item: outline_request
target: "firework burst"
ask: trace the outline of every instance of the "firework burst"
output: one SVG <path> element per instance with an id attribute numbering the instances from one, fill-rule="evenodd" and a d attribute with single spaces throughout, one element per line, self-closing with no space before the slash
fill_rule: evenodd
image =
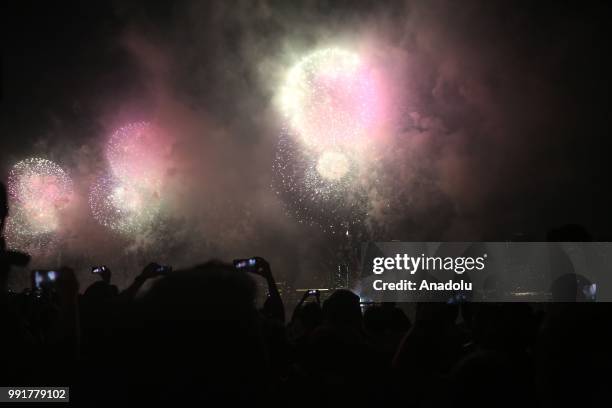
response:
<path id="1" fill-rule="evenodd" d="M 170 151 L 170 146 L 161 130 L 148 122 L 138 122 L 121 127 L 112 134 L 107 144 L 106 155 L 111 170 L 115 177 L 130 184 L 139 184 L 147 188 L 156 189 L 162 184 Z"/>
<path id="2" fill-rule="evenodd" d="M 10 215 L 6 222 L 5 231 L 5 235 L 8 248 L 15 250 L 23 251 L 30 254 L 40 254 L 52 247 L 60 241 L 55 231 L 44 232 L 32 227 L 28 212 L 18 205 L 14 205 L 11 209 Z"/>
<path id="3" fill-rule="evenodd" d="M 281 133 L 274 165 L 275 188 L 287 206 L 289 212 L 301 222 L 316 224 L 331 232 L 346 231 L 350 225 L 363 225 L 368 212 L 367 190 L 370 146 L 383 118 L 383 99 L 382 84 L 370 63 L 358 54 L 337 48 L 325 48 L 308 54 L 289 70 L 285 82 L 280 91 L 280 106 L 286 120 L 286 130 Z"/>
<path id="4" fill-rule="evenodd" d="M 365 191 L 359 173 L 359 166 L 356 158 L 349 154 L 333 150 L 328 150 L 320 154 L 306 150 L 300 147 L 293 138 L 283 134 L 278 143 L 274 166 L 274 188 L 285 204 L 288 212 L 301 223 L 320 226 L 324 230 L 334 233 L 346 230 L 347 226 L 362 223 L 367 213 L 367 201 Z"/>
<path id="5" fill-rule="evenodd" d="M 165 177 L 168 166 L 171 146 L 164 133 L 158 127 L 146 122 L 137 122 L 122 127 L 115 131 L 109 139 L 106 150 L 106 156 L 110 169 L 109 175 L 102 176 L 90 189 L 89 202 L 93 216 L 100 224 L 127 235 L 144 231 L 153 224 L 159 213 Z"/>
<path id="6" fill-rule="evenodd" d="M 346 177 L 350 170 L 351 164 L 348 157 L 344 154 L 337 151 L 328 150 L 323 152 L 317 161 L 316 168 L 318 175 L 330 182 L 337 182 Z"/>
<path id="7" fill-rule="evenodd" d="M 14 218 L 13 225 L 16 231 L 20 231 L 27 235 L 32 235 L 49 233 L 58 230 L 60 213 L 69 203 L 73 192 L 71 180 L 61 167 L 51 161 L 40 158 L 30 158 L 17 163 L 12 169 L 9 175 L 8 186 L 14 209 L 19 216 Z"/>
<path id="8" fill-rule="evenodd" d="M 103 176 L 92 186 L 89 196 L 89 203 L 94 217 L 100 224 L 119 232 L 126 234 L 142 231 L 152 224 L 158 215 L 160 206 L 160 199 L 159 192 L 144 187 L 140 184 L 131 184 L 113 177 Z"/>
<path id="9" fill-rule="evenodd" d="M 353 145 L 363 140 L 376 124 L 379 115 L 380 93 L 374 73 L 362 58 L 357 54 L 337 48 L 328 48 L 313 52 L 303 58 L 289 70 L 285 83 L 280 92 L 280 105 L 292 131 L 307 148 L 323 151 L 330 148 L 346 145 Z"/>

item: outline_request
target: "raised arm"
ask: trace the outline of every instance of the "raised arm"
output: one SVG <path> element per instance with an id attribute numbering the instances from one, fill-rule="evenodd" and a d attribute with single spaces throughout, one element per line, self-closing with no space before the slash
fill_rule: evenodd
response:
<path id="1" fill-rule="evenodd" d="M 266 279 L 268 290 L 270 296 L 269 300 L 270 310 L 272 317 L 277 319 L 284 323 L 285 321 L 285 313 L 284 306 L 269 264 L 266 260 L 260 257 L 254 257 L 257 261 L 257 267 L 253 272 L 260 275 Z"/>

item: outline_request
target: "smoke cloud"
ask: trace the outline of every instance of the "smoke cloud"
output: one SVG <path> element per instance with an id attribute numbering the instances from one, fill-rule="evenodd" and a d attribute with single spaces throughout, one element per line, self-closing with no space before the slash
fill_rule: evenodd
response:
<path id="1" fill-rule="evenodd" d="M 561 20 L 533 20 L 528 6 L 490 4 L 482 1 L 296 2 L 268 1 L 231 2 L 179 2 L 157 7 L 137 0 L 102 10 L 103 19 L 95 21 L 88 49 L 63 66 L 76 78 L 54 69 L 40 81 L 60 83 L 47 94 L 35 94 L 29 108 L 41 120 L 35 125 L 20 124 L 18 115 L 4 122 L 1 131 L 26 135 L 29 144 L 5 143 L 1 157 L 7 169 L 19 157 L 38 155 L 56 160 L 72 175 L 78 195 L 65 225 L 61 253 L 66 262 L 110 263 L 121 252 L 127 261 L 118 274 L 126 280 L 135 274 L 131 268 L 153 259 L 182 266 L 214 257 L 226 259 L 256 255 L 268 257 L 280 275 L 299 285 L 324 284 L 338 257 L 336 250 L 348 241 L 343 234 L 332 235 L 291 217 L 273 185 L 273 161 L 283 121 L 278 109 L 277 92 L 289 67 L 303 54 L 319 47 L 338 46 L 367 52 L 384 68 L 393 116 L 369 158 L 373 182 L 367 185 L 367 215 L 357 240 L 503 240 L 518 232 L 539 233 L 560 219 L 554 210 L 542 218 L 538 215 L 576 175 L 566 158 L 574 147 L 573 130 L 580 112 L 572 111 L 573 104 L 557 81 L 563 79 L 557 68 L 577 46 L 577 40 L 563 35 Z M 156 226 L 135 236 L 119 238 L 96 223 L 90 216 L 86 198 L 91 184 L 105 168 L 104 144 L 115 128 L 138 120 L 152 121 L 167 130 L 173 139 L 163 210 Z M 71 50 L 82 45 L 76 39 L 61 39 L 54 45 Z M 572 208 L 579 215 L 580 205 Z"/>

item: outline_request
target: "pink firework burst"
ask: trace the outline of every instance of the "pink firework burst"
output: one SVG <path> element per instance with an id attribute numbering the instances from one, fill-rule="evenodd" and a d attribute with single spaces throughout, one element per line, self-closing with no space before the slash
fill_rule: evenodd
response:
<path id="1" fill-rule="evenodd" d="M 107 145 L 106 156 L 114 176 L 120 180 L 130 183 L 157 188 L 161 185 L 168 166 L 171 146 L 165 134 L 158 127 L 146 122 L 138 122 L 121 127 L 112 134 Z"/>
<path id="2" fill-rule="evenodd" d="M 57 229 L 59 225 L 59 212 L 65 208 L 71 200 L 73 191 L 72 186 L 72 181 L 60 166 L 53 162 L 42 158 L 29 158 L 18 163 L 11 169 L 8 182 L 9 192 L 15 203 L 20 214 L 19 229 L 31 235 L 51 232 Z"/>
<path id="3" fill-rule="evenodd" d="M 357 54 L 337 48 L 329 48 L 316 51 L 303 58 L 290 70 L 280 96 L 282 109 L 292 130 L 306 146 L 320 151 L 339 146 L 351 146 L 364 140 L 377 124 L 381 109 L 381 91 L 374 70 Z"/>

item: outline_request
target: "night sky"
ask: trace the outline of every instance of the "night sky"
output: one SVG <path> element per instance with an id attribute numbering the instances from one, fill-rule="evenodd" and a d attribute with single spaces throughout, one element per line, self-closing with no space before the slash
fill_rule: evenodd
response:
<path id="1" fill-rule="evenodd" d="M 108 133 L 125 122 L 156 119 L 179 135 L 175 149 L 177 186 L 167 192 L 173 196 L 168 233 L 174 243 L 154 251 L 186 263 L 217 256 L 227 259 L 259 253 L 288 269 L 295 268 L 306 275 L 317 257 L 324 257 L 337 239 L 315 227 L 301 224 L 284 211 L 284 204 L 274 192 L 272 164 L 281 124 L 273 102 L 280 71 L 294 55 L 323 43 L 375 41 L 389 57 L 402 99 L 400 124 L 389 141 L 390 155 L 379 169 L 381 186 L 370 210 L 377 226 L 369 238 L 384 240 L 508 240 L 520 232 L 533 241 L 544 240 L 548 229 L 570 223 L 584 225 L 597 240 L 610 239 L 610 87 L 609 12 L 604 2 L 376 1 L 278 1 L 81 2 L 56 4 L 52 2 L 20 2 L 2 13 L 2 84 L 0 131 L 0 179 L 5 180 L 12 164 L 28 156 L 49 157 L 67 169 L 85 196 L 94 174 L 104 165 L 101 148 Z M 83 235 L 98 247 L 114 248 L 113 234 L 99 229 L 81 202 L 68 226 L 72 240 L 68 252 L 103 258 L 107 251 L 83 248 Z M 142 240 L 127 241 L 120 248 L 144 247 Z"/>

